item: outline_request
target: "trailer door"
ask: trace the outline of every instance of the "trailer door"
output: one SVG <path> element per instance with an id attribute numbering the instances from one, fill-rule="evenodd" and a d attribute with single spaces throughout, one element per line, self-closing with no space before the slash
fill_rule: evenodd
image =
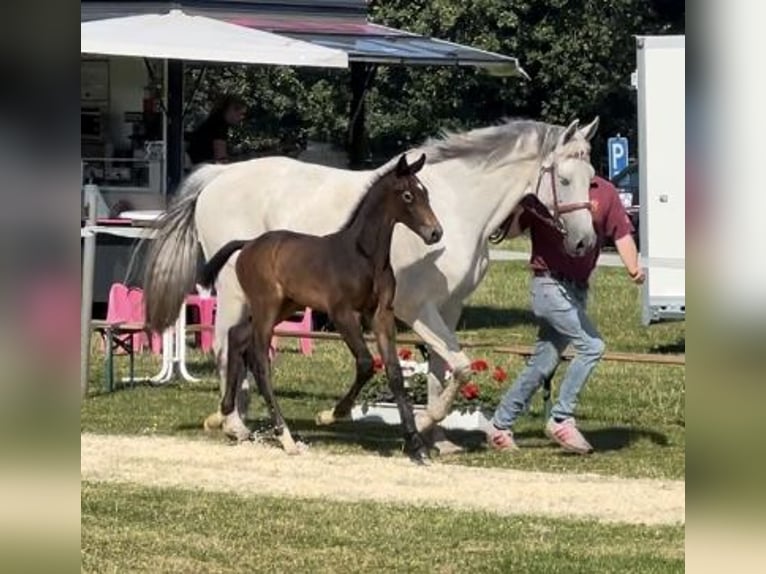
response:
<path id="1" fill-rule="evenodd" d="M 655 321 L 685 318 L 685 61 L 685 36 L 680 36 L 638 37 L 637 44 L 639 154 L 640 238 L 642 255 L 647 265 L 647 279 L 643 289 L 643 320 L 645 324 Z"/>

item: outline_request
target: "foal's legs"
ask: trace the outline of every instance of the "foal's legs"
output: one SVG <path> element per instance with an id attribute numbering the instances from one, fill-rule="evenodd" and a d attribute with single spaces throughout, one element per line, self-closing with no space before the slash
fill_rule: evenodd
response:
<path id="1" fill-rule="evenodd" d="M 253 328 L 251 340 L 245 351 L 247 364 L 252 369 L 261 394 L 270 412 L 275 433 L 285 451 L 289 454 L 299 454 L 300 450 L 294 440 L 285 421 L 275 397 L 271 382 L 270 363 L 268 353 L 273 327 L 276 322 L 273 312 L 262 310 L 259 314 L 257 309 L 253 309 Z"/>
<path id="2" fill-rule="evenodd" d="M 363 387 L 372 377 L 374 373 L 373 358 L 364 340 L 359 318 L 353 311 L 345 309 L 339 312 L 329 314 L 330 318 L 356 360 L 356 376 L 354 382 L 345 395 L 336 405 L 332 411 L 326 410 L 318 413 L 315 420 L 317 425 L 327 425 L 348 417 L 359 393 Z"/>
<path id="3" fill-rule="evenodd" d="M 379 350 L 385 366 L 390 388 L 394 395 L 398 408 L 404 429 L 405 439 L 405 445 L 411 458 L 422 465 L 428 461 L 428 453 L 424 443 L 416 427 L 412 406 L 407 398 L 404 390 L 403 377 L 395 344 L 395 320 L 393 311 L 386 306 L 378 306 L 373 323 L 373 329 L 375 333 Z"/>

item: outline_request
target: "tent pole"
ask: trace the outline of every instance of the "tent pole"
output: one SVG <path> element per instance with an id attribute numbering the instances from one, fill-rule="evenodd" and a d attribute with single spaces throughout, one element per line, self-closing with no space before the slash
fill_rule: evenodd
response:
<path id="1" fill-rule="evenodd" d="M 350 64 L 351 78 L 351 90 L 352 94 L 350 116 L 349 120 L 348 145 L 349 165 L 351 169 L 363 169 L 369 166 L 369 149 L 365 124 L 366 120 L 365 97 L 374 77 L 377 67 L 373 64 L 367 64 L 363 62 L 354 62 Z"/>
<path id="2" fill-rule="evenodd" d="M 94 274 L 95 270 L 96 234 L 92 232 L 88 232 L 83 239 L 81 313 L 81 345 L 80 382 L 81 400 L 85 398 L 87 392 L 90 360 L 90 345 Z M 88 215 L 86 228 L 96 225 L 96 214 L 97 204 L 95 194 L 92 193 L 92 186 L 86 185 L 86 191 L 90 193 L 85 195 L 88 203 Z"/>
<path id="3" fill-rule="evenodd" d="M 162 123 L 163 154 L 162 163 L 162 179 L 163 209 L 167 207 L 168 183 L 169 178 L 168 171 L 168 123 L 169 119 L 168 108 L 168 59 L 163 59 L 163 99 L 162 112 L 163 116 Z"/>
<path id="4" fill-rule="evenodd" d="M 167 64 L 166 86 L 167 92 L 166 98 L 168 115 L 166 116 L 167 136 L 166 144 L 167 148 L 168 192 L 174 194 L 183 176 L 184 142 L 183 94 L 184 88 L 184 62 L 180 60 L 166 60 Z"/>

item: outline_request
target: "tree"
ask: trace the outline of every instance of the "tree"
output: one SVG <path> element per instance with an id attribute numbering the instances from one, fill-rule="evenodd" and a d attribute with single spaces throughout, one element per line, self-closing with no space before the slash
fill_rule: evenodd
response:
<path id="1" fill-rule="evenodd" d="M 532 79 L 528 83 L 515 78 L 498 79 L 474 70 L 404 68 L 388 74 L 385 82 L 379 82 L 371 117 L 371 130 L 378 122 L 396 131 L 402 105 L 414 106 L 419 116 L 405 123 L 402 131 L 419 139 L 436 129 L 439 123 L 469 126 L 485 124 L 505 116 L 523 116 L 564 124 L 576 117 L 587 120 L 598 114 L 602 121 L 594 149 L 604 149 L 603 137 L 616 132 L 635 138 L 636 118 L 634 94 L 630 86 L 630 74 L 635 68 L 635 34 L 684 33 L 684 3 L 671 0 L 610 0 L 476 0 L 464 3 L 451 0 L 387 0 L 371 2 L 371 18 L 381 23 L 517 57 Z"/>
<path id="2" fill-rule="evenodd" d="M 685 4 L 677 0 L 453 0 L 371 0 L 369 16 L 373 22 L 517 57 L 532 79 L 498 78 L 472 68 L 381 66 L 368 96 L 368 128 L 371 150 L 379 162 L 445 128 L 465 128 L 490 124 L 506 117 L 526 117 L 564 124 L 577 117 L 586 122 L 599 114 L 602 124 L 593 148 L 601 155 L 605 136 L 618 132 L 636 140 L 636 106 L 629 75 L 635 68 L 635 34 L 684 33 Z M 309 137 L 345 145 L 350 102 L 349 73 L 262 67 L 215 67 L 208 71 L 192 104 L 193 112 L 209 107 L 209 98 L 227 89 L 244 95 L 252 105 L 251 123 L 236 135 L 242 146 L 268 150 Z"/>

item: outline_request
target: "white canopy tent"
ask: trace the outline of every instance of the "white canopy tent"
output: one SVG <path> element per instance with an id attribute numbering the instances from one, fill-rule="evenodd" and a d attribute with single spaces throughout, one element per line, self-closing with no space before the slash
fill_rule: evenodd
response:
<path id="1" fill-rule="evenodd" d="M 334 68 L 348 68 L 348 55 L 343 51 L 324 47 L 314 44 L 201 16 L 190 16 L 179 10 L 172 10 L 166 14 L 150 14 L 81 22 L 81 53 L 180 60 Z"/>

